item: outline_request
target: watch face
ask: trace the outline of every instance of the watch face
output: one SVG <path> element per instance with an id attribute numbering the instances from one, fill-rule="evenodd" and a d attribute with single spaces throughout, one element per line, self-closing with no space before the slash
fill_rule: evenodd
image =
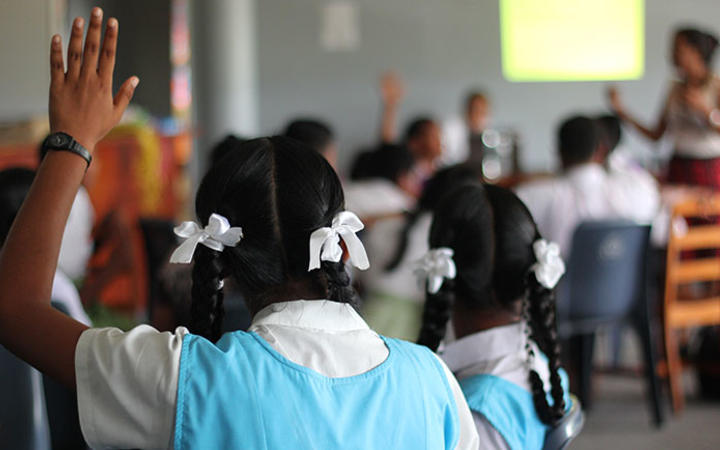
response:
<path id="1" fill-rule="evenodd" d="M 65 146 L 69 144 L 71 139 L 66 135 L 58 133 L 51 135 L 48 144 L 53 147 L 60 147 Z"/>

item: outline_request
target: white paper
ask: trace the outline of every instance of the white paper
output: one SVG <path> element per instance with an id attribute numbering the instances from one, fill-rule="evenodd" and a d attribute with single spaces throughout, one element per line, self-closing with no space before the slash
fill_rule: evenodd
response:
<path id="1" fill-rule="evenodd" d="M 360 44 L 360 36 L 358 15 L 356 6 L 353 2 L 346 0 L 335 0 L 323 7 L 322 14 L 322 27 L 320 36 L 321 46 L 327 51 L 351 51 L 357 49 Z"/>

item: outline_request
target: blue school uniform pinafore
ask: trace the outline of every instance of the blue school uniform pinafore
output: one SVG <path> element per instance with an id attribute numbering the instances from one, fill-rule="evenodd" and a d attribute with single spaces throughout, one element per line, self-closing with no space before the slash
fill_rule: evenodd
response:
<path id="1" fill-rule="evenodd" d="M 329 378 L 285 358 L 255 333 L 235 332 L 226 334 L 215 344 L 195 335 L 186 335 L 183 340 L 179 377 L 174 442 L 174 449 L 231 449 L 235 448 L 262 449 L 454 449 L 459 439 L 458 412 L 453 395 L 440 363 L 427 348 L 395 339 L 383 338 L 389 350 L 389 355 L 383 363 L 367 372 L 345 378 Z"/>
<path id="2" fill-rule="evenodd" d="M 498 432 L 512 450 L 527 450 L 542 449 L 545 437 L 549 427 L 541 421 L 536 412 L 531 392 L 510 381 L 494 375 L 486 374 L 480 374 L 460 380 L 459 382 L 471 410 L 484 416 L 487 420 Z M 559 372 L 563 384 L 566 410 L 570 409 L 569 380 L 565 371 L 561 368 Z"/>

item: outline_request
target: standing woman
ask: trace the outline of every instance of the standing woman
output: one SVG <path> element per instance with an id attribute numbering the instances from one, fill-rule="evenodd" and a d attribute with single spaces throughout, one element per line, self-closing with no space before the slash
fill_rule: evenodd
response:
<path id="1" fill-rule="evenodd" d="M 673 64 L 677 72 L 678 80 L 673 81 L 663 110 L 654 128 L 648 128 L 626 112 L 616 88 L 609 89 L 609 100 L 616 114 L 624 121 L 630 124 L 649 139 L 657 142 L 667 131 L 672 135 L 674 142 L 674 153 L 669 168 L 667 179 L 668 183 L 720 188 L 720 108 L 720 77 L 712 71 L 712 60 L 719 41 L 714 35 L 692 28 L 679 29 L 675 34 L 673 46 Z"/>

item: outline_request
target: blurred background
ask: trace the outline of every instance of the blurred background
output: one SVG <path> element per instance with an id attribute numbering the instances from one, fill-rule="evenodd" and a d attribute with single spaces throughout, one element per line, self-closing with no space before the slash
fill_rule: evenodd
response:
<path id="1" fill-rule="evenodd" d="M 48 49 L 51 35 L 60 32 L 66 45 L 72 18 L 86 15 L 96 5 L 120 21 L 115 86 L 134 74 L 142 81 L 122 122 L 99 146 L 77 210 L 76 237 L 68 236 L 67 248 L 86 248 L 87 258 L 64 268 L 93 324 L 127 328 L 144 321 L 164 330 L 186 322 L 189 285 L 188 270 L 167 265 L 167 256 L 176 243 L 171 227 L 193 217 L 193 194 L 220 141 L 231 135 L 243 138 L 285 133 L 288 122 L 298 118 L 318 119 L 331 127 L 335 165 L 368 228 L 413 211 L 417 195 L 385 210 L 361 209 L 378 192 L 351 181 L 361 166 L 359 157 L 384 142 L 396 141 L 411 120 L 426 117 L 438 125 L 443 153 L 436 168 L 467 160 L 476 165 L 483 180 L 515 188 L 525 181 L 544 178 L 561 169 L 556 138 L 558 125 L 571 114 L 598 115 L 611 113 L 607 90 L 613 85 L 641 122 L 651 123 L 662 113 L 671 82 L 678 77 L 672 65 L 675 30 L 688 26 L 719 33 L 720 2 L 714 0 L 305 0 L 0 0 L 0 170 L 16 167 L 35 168 L 39 162 L 38 147 L 47 134 Z M 716 185 L 700 192 L 665 188 L 668 163 L 674 151 L 672 137 L 649 141 L 631 127 L 622 126 L 625 156 L 660 183 L 658 205 L 644 226 L 652 225 L 652 241 L 646 235 L 638 265 L 642 288 L 627 295 L 629 303 L 586 329 L 569 319 L 565 327 L 569 360 L 575 362 L 581 400 L 587 406 L 588 421 L 574 448 L 720 448 L 720 404 L 717 400 L 720 368 L 720 283 L 720 258 L 706 252 L 715 265 L 695 278 L 688 271 L 681 292 L 715 300 L 686 324 L 716 327 L 680 333 L 679 356 L 691 370 L 681 374 L 684 396 L 668 374 L 682 372 L 668 364 L 669 310 L 676 298 L 668 296 L 666 277 L 684 257 L 699 249 L 720 248 L 720 228 L 709 230 L 709 240 L 690 247 L 674 246 L 673 232 L 700 222 L 675 220 L 684 212 L 693 217 L 720 216 Z M 471 91 L 482 97 L 478 138 L 479 158 L 452 155 L 454 132 L 466 119 Z M 612 296 L 612 272 L 577 274 L 572 294 L 569 281 L 559 297 L 584 296 L 587 290 Z M 615 261 L 630 261 L 618 233 L 587 248 Z M 241 299 L 230 296 L 228 318 L 239 328 L 249 320 Z M 398 171 L 385 177 L 402 188 L 403 161 L 394 161 Z M 676 210 L 680 195 L 705 207 Z M 579 268 L 596 264 L 568 251 L 566 255 Z M 358 279 L 358 289 L 372 295 L 372 281 Z M 372 253 L 372 235 L 364 236 Z"/>

